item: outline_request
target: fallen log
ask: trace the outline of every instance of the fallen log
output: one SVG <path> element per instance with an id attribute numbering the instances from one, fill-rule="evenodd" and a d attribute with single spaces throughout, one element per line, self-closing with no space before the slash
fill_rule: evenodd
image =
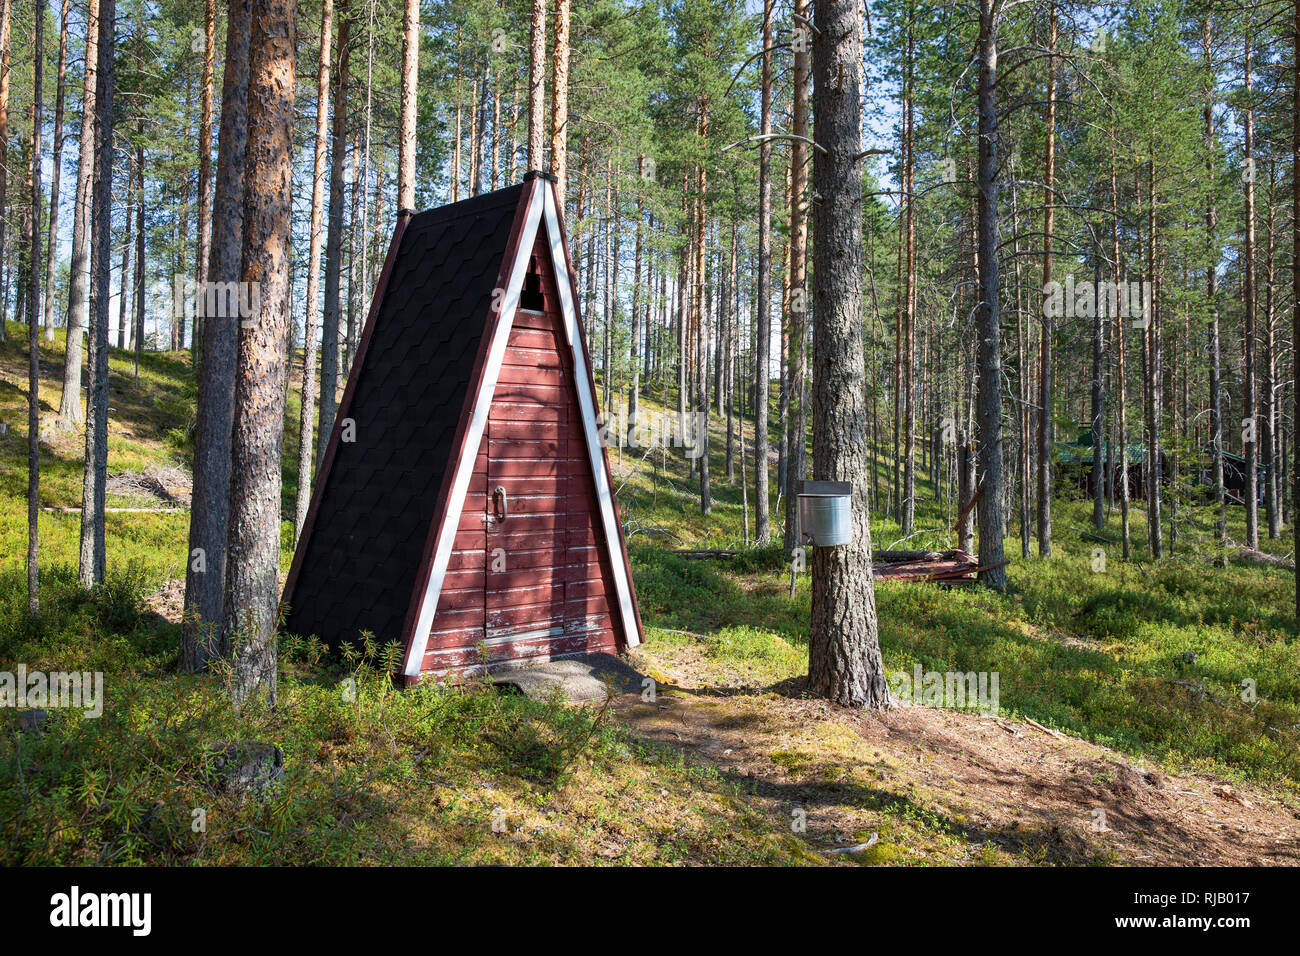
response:
<path id="1" fill-rule="evenodd" d="M 889 563 L 938 560 L 952 556 L 953 551 L 899 550 L 881 550 L 873 553 L 873 560 Z"/>
<path id="2" fill-rule="evenodd" d="M 1237 550 L 1234 555 L 1234 559 L 1245 562 L 1280 567 L 1293 571 L 1295 566 L 1281 557 L 1273 555 L 1248 547 L 1244 547 Z"/>

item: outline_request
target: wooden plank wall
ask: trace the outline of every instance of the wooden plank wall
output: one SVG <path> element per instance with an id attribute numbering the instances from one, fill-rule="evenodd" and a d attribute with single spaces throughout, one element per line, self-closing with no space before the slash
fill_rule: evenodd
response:
<path id="1" fill-rule="evenodd" d="M 561 314 L 543 229 L 533 250 L 534 269 L 541 263 L 542 311 L 520 309 L 515 315 L 484 438 L 479 450 L 422 667 L 431 673 L 482 665 L 481 648 L 486 647 L 490 663 L 599 651 L 615 653 L 624 637 L 612 611 L 617 599 L 600 520 L 599 507 L 580 416 L 571 352 L 565 342 Z M 500 520 L 492 490 L 504 486 L 508 497 L 507 518 Z"/>

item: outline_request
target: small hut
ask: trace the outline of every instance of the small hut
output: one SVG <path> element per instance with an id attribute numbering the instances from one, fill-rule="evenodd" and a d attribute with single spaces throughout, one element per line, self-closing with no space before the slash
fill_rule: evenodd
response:
<path id="1" fill-rule="evenodd" d="M 408 686 L 431 674 L 482 672 L 503 664 L 623 650 L 640 642 L 642 632 L 578 309 L 578 295 L 552 179 L 530 172 L 523 183 L 419 214 L 401 213 L 380 277 L 284 590 L 288 631 L 337 643 L 367 633 L 402 646 L 401 678 Z"/>
<path id="2" fill-rule="evenodd" d="M 1095 496 L 1094 451 L 1094 440 L 1091 428 L 1081 427 L 1075 441 L 1058 441 L 1053 443 L 1053 459 L 1060 479 L 1071 482 L 1089 497 Z M 1104 468 L 1109 466 L 1111 487 L 1118 488 L 1120 479 L 1127 475 L 1130 500 L 1145 499 L 1145 482 L 1147 471 L 1147 446 L 1143 441 L 1129 442 L 1121 459 L 1119 446 L 1109 441 L 1103 441 L 1100 450 L 1100 460 Z M 1160 452 L 1161 473 L 1167 477 L 1172 474 L 1170 461 L 1165 451 Z"/>

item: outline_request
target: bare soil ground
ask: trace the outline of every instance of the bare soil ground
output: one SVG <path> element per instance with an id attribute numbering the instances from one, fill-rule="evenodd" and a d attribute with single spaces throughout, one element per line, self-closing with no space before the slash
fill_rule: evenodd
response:
<path id="1" fill-rule="evenodd" d="M 749 781 L 752 803 L 785 820 L 802 807 L 810 847 L 823 853 L 877 831 L 883 846 L 893 817 L 926 821 L 930 829 L 957 838 L 923 847 L 915 827 L 899 842 L 897 862 L 1018 862 L 1151 865 L 1300 865 L 1300 810 L 1293 796 L 1195 775 L 1162 773 L 1113 750 L 1022 722 L 904 704 L 878 716 L 802 698 L 798 680 L 771 688 L 706 686 L 699 679 L 709 663 L 686 647 L 662 651 L 652 642 L 634 650 L 634 663 L 661 681 L 654 704 L 628 694 L 617 700 L 616 717 L 633 731 Z"/>

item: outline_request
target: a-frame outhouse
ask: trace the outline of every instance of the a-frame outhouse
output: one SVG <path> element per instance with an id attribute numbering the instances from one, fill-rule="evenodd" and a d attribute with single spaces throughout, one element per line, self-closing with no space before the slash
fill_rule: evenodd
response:
<path id="1" fill-rule="evenodd" d="M 618 652 L 641 642 L 641 628 L 578 306 L 577 289 L 553 182 L 543 174 L 530 173 L 522 184 L 400 219 L 373 299 L 284 591 L 288 631 L 337 643 L 367 632 L 405 648 L 400 675 L 408 686 L 431 674 L 480 672 L 496 665 L 597 652 Z"/>

